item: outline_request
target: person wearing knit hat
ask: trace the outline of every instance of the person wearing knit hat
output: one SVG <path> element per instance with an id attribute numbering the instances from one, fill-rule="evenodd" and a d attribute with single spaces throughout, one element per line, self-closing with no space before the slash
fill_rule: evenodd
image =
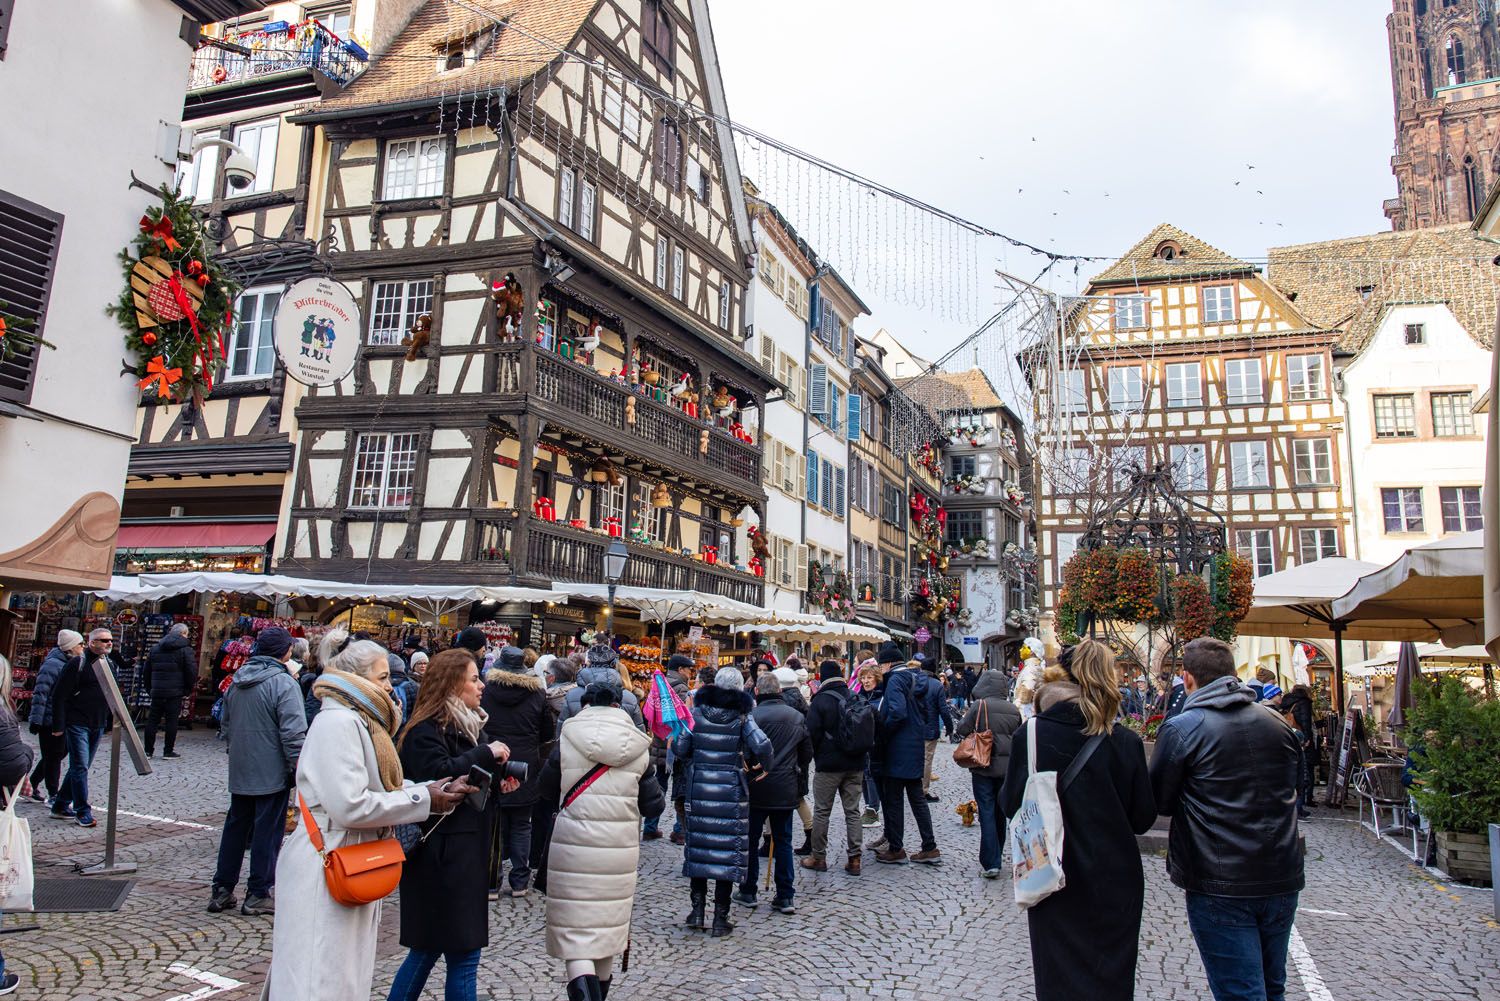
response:
<path id="1" fill-rule="evenodd" d="M 884 669 L 884 665 L 904 663 L 907 659 L 898 646 L 893 641 L 887 641 L 880 649 L 876 658 L 877 662 Z"/>
<path id="2" fill-rule="evenodd" d="M 499 649 L 494 668 L 485 673 L 480 705 L 484 716 L 483 731 L 487 740 L 502 742 L 509 750 L 508 763 L 525 763 L 528 773 L 517 788 L 491 797 L 488 888 L 493 900 L 500 895 L 503 862 L 510 861 L 508 895 L 514 898 L 527 897 L 534 862 L 540 871 L 540 856 L 532 854 L 534 807 L 540 798 L 543 749 L 556 735 L 556 714 L 547 699 L 544 683 L 528 668 L 524 650 L 510 644 Z"/>
<path id="3" fill-rule="evenodd" d="M 867 735 L 873 743 L 873 705 L 868 704 L 865 696 L 852 694 L 837 661 L 827 658 L 819 667 L 821 684 L 812 698 L 806 720 L 814 755 L 815 773 L 811 784 L 813 819 L 808 857 L 802 860 L 802 867 L 815 871 L 826 871 L 829 828 L 835 801 L 839 800 L 845 820 L 847 859 L 845 872 L 857 876 L 861 873 L 863 842 L 863 821 L 860 811 L 860 800 L 866 779 L 868 746 L 860 744 L 846 746 L 840 723 L 846 704 L 852 702 L 853 712 L 867 720 Z M 872 795 L 871 803 L 878 802 L 878 796 Z"/>
<path id="4" fill-rule="evenodd" d="M 84 638 L 79 632 L 64 628 L 57 633 L 57 645 L 47 654 L 34 679 L 29 718 L 31 732 L 37 735 L 40 749 L 39 760 L 30 778 L 33 788 L 32 798 L 38 802 L 50 797 L 54 814 L 63 819 L 74 816 L 67 798 L 59 800 L 63 763 L 69 756 L 63 721 L 56 713 L 56 686 L 61 673 L 71 658 L 80 654 L 84 645 Z M 46 793 L 41 792 L 45 781 Z"/>
<path id="5" fill-rule="evenodd" d="M 559 726 L 583 709 L 583 695 L 588 686 L 595 683 L 609 685 L 620 690 L 620 707 L 630 715 L 637 728 L 646 731 L 646 725 L 635 693 L 624 686 L 620 673 L 618 653 L 605 640 L 589 646 L 585 653 L 585 664 L 577 673 L 575 687 L 567 693 L 562 711 L 559 715 Z M 602 641 L 604 633 L 599 634 Z"/>
<path id="6" fill-rule="evenodd" d="M 775 669 L 773 674 L 782 689 L 781 698 L 784 703 L 796 710 L 805 717 L 808 711 L 808 701 L 799 687 L 797 674 L 800 669 L 805 673 L 796 658 L 788 658 L 786 665 Z M 812 836 L 813 812 L 805 797 L 799 799 L 796 809 L 804 832 L 803 842 L 795 850 L 796 856 L 806 856 L 812 852 Z M 770 845 L 766 843 L 761 846 L 762 857 L 769 856 Z"/>
<path id="7" fill-rule="evenodd" d="M 293 638 L 287 630 L 279 626 L 271 626 L 261 630 L 256 637 L 255 644 L 251 654 L 252 657 L 268 657 L 282 662 L 286 655 L 291 649 Z"/>
<path id="8" fill-rule="evenodd" d="M 469 626 L 460 631 L 454 639 L 453 646 L 469 650 L 477 655 L 487 647 L 487 638 L 482 630 L 474 626 Z"/>
<path id="9" fill-rule="evenodd" d="M 675 817 L 670 839 L 673 844 L 681 845 L 685 843 L 686 773 L 685 763 L 673 755 L 668 755 L 666 765 L 670 778 L 670 794 Z M 687 708 L 691 709 L 693 703 L 692 683 L 696 673 L 696 663 L 693 658 L 682 654 L 673 654 L 667 661 L 664 675 L 671 689 Z M 644 833 L 660 835 L 656 824 L 646 826 Z"/>
<path id="10" fill-rule="evenodd" d="M 836 679 L 842 678 L 842 669 L 837 661 L 831 660 L 825 660 L 820 664 L 819 671 L 819 678 L 820 682 L 825 682 Z"/>

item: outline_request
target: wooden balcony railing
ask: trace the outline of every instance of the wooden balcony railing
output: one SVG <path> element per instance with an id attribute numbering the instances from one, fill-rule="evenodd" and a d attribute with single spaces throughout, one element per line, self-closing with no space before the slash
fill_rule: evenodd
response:
<path id="1" fill-rule="evenodd" d="M 536 374 L 531 394 L 569 415 L 569 419 L 578 421 L 578 429 L 597 433 L 599 429 L 613 430 L 617 441 L 635 440 L 673 454 L 686 466 L 703 465 L 719 479 L 727 478 L 744 486 L 760 486 L 760 450 L 703 420 L 691 418 L 674 407 L 643 396 L 585 366 L 545 351 L 535 350 Z M 519 343 L 500 352 L 496 391 L 503 396 L 525 394 L 522 352 L 530 346 Z M 628 420 L 627 399 L 635 399 L 634 422 Z"/>
<path id="2" fill-rule="evenodd" d="M 475 523 L 476 547 L 474 557 L 476 561 L 494 568 L 498 573 L 509 574 L 512 566 L 512 548 L 515 518 L 513 514 L 507 513 L 493 518 L 484 517 Z"/>
<path id="3" fill-rule="evenodd" d="M 691 590 L 724 596 L 757 605 L 763 601 L 763 585 L 761 580 L 740 572 L 627 542 L 631 553 L 621 585 L 677 590 Z M 593 533 L 528 517 L 524 519 L 527 554 L 527 575 L 547 579 L 597 584 L 603 580 L 603 557 L 610 539 Z"/>

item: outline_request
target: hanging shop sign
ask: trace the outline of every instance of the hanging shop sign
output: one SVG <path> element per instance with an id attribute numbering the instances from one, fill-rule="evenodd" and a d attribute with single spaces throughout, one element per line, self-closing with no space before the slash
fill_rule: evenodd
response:
<path id="1" fill-rule="evenodd" d="M 931 632 L 925 627 L 920 627 L 914 632 L 913 637 L 918 644 L 925 645 L 932 637 Z"/>
<path id="2" fill-rule="evenodd" d="M 274 337 L 276 351 L 291 378 L 307 386 L 329 386 L 339 381 L 352 371 L 362 328 L 360 312 L 351 293 L 340 283 L 325 277 L 310 277 L 296 282 L 283 295 L 276 311 Z"/>

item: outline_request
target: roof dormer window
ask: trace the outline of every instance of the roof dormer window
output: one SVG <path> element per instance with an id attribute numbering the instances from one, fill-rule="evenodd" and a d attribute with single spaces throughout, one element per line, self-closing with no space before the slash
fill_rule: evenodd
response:
<path id="1" fill-rule="evenodd" d="M 481 24 L 473 25 L 436 43 L 434 47 L 438 54 L 438 72 L 445 73 L 460 70 L 477 62 L 493 45 L 506 26 L 484 18 Z"/>
<path id="2" fill-rule="evenodd" d="M 1183 252 L 1179 242 L 1172 240 L 1166 240 L 1159 243 L 1152 256 L 1160 260 L 1169 262 L 1174 261 L 1183 256 Z"/>

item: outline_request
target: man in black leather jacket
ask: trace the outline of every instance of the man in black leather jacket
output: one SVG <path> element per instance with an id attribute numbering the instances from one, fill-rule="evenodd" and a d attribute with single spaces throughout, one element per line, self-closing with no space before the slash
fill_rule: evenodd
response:
<path id="1" fill-rule="evenodd" d="M 1172 817 L 1167 864 L 1171 880 L 1186 891 L 1188 918 L 1216 1001 L 1283 1001 L 1287 947 L 1304 875 L 1296 813 L 1300 748 L 1293 730 L 1269 707 L 1257 704 L 1253 693 L 1235 677 L 1234 654 L 1226 642 L 1204 637 L 1192 641 L 1183 649 L 1185 700 L 1181 713 L 1162 724 L 1149 771 L 1160 812 Z"/>

